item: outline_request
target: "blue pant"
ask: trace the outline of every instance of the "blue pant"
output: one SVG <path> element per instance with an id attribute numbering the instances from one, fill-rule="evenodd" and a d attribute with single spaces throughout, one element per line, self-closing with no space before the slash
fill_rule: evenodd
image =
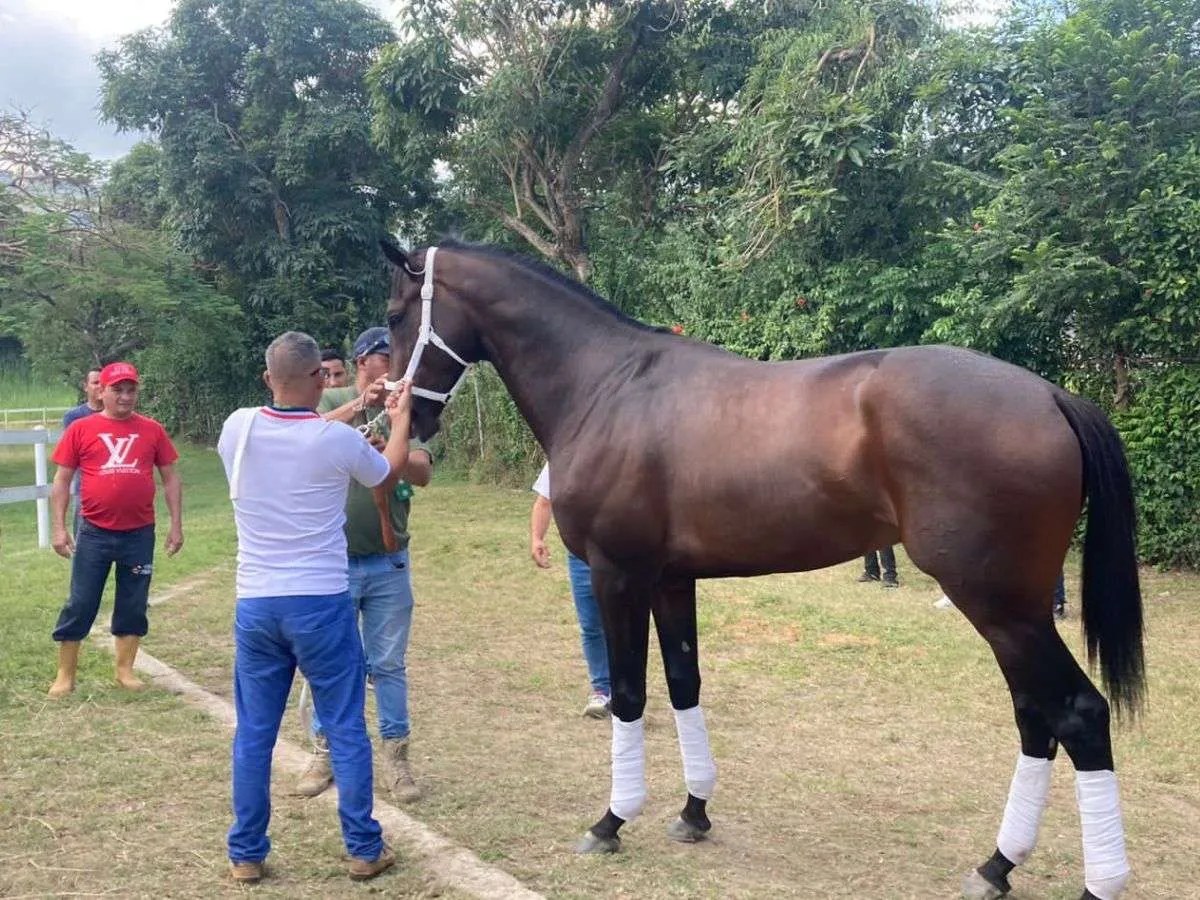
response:
<path id="1" fill-rule="evenodd" d="M 349 557 L 350 594 L 360 617 L 362 639 L 375 690 L 380 734 L 385 739 L 402 739 L 409 736 L 410 728 L 407 694 L 406 655 L 414 606 L 408 550 L 393 554 Z M 317 735 L 323 731 L 319 714 L 313 713 L 312 732 Z"/>
<path id="2" fill-rule="evenodd" d="M 592 588 L 590 570 L 585 561 L 568 552 L 568 572 L 580 630 L 583 654 L 588 670 L 592 689 L 607 696 L 611 694 L 610 670 L 602 619 Z"/>
<path id="3" fill-rule="evenodd" d="M 144 636 L 148 630 L 147 610 L 155 539 L 154 524 L 129 531 L 118 531 L 102 528 L 84 520 L 78 529 L 72 567 L 70 594 L 59 615 L 53 634 L 54 641 L 82 641 L 90 631 L 98 613 L 102 596 L 111 568 L 116 565 L 116 588 L 111 633 L 118 636 Z"/>
<path id="4" fill-rule="evenodd" d="M 234 683 L 237 720 L 232 755 L 234 822 L 228 834 L 229 858 L 235 862 L 261 862 L 271 850 L 269 840 L 271 757 L 297 666 L 311 686 L 314 704 L 324 720 L 334 778 L 338 791 L 338 810 L 345 846 L 352 857 L 375 860 L 383 848 L 381 827 L 372 816 L 373 800 L 372 750 L 365 726 L 364 705 L 365 698 L 363 653 L 349 593 L 327 596 L 286 596 L 239 599 L 236 606 Z"/>

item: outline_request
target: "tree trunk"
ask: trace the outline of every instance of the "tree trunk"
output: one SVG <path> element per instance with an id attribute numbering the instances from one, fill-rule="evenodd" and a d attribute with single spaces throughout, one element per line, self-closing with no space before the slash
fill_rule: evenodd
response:
<path id="1" fill-rule="evenodd" d="M 1127 356 L 1119 350 L 1115 355 L 1114 368 L 1115 385 L 1114 400 L 1114 407 L 1117 411 L 1124 412 L 1128 410 L 1130 399 L 1130 386 Z"/>

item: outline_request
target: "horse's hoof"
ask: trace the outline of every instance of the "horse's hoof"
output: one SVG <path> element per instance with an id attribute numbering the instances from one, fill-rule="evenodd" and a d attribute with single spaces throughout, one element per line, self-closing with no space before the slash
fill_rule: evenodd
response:
<path id="1" fill-rule="evenodd" d="M 963 878 L 962 893 L 964 900 L 997 900 L 1008 892 L 1001 890 L 986 880 L 977 870 L 973 870 Z"/>
<path id="2" fill-rule="evenodd" d="M 702 828 L 688 822 L 681 817 L 677 818 L 667 826 L 667 836 L 672 840 L 685 843 L 694 843 L 707 837 L 708 828 Z"/>
<path id="3" fill-rule="evenodd" d="M 601 838 L 589 830 L 576 844 L 575 851 L 580 854 L 615 853 L 620 850 L 620 836 Z"/>

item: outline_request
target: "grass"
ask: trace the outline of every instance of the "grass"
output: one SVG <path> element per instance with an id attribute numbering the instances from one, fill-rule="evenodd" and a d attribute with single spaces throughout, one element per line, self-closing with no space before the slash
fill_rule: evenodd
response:
<path id="1" fill-rule="evenodd" d="M 587 689 L 561 547 L 550 572 L 535 569 L 526 554 L 529 493 L 467 484 L 439 475 L 414 507 L 414 578 L 418 603 L 409 662 L 416 773 L 429 794 L 413 811 L 423 822 L 553 897 L 953 897 L 962 873 L 992 851 L 1018 744 L 1007 694 L 989 650 L 957 613 L 931 609 L 939 590 L 901 557 L 900 590 L 856 584 L 854 563 L 808 574 L 703 583 L 700 593 L 703 696 L 720 773 L 711 841 L 692 847 L 669 843 L 662 830 L 684 800 L 678 750 L 657 653 L 652 647 L 647 735 L 649 803 L 643 817 L 624 828 L 626 851 L 612 858 L 578 858 L 571 843 L 606 808 L 609 727 L 580 716 Z M 17 547 L 0 595 L 6 626 L 0 638 L 0 818 L 14 826 L 0 831 L 0 895 L 114 891 L 131 896 L 209 896 L 236 891 L 221 880 L 228 799 L 228 733 L 175 699 L 156 691 L 131 699 L 108 687 L 110 659 L 89 647 L 76 697 L 55 705 L 41 699 L 53 671 L 48 634 L 66 585 L 67 563 L 31 547 L 32 506 L 0 507 L 5 559 Z M 1192 824 L 1200 807 L 1195 659 L 1200 655 L 1200 578 L 1145 572 L 1151 705 L 1144 722 L 1115 736 L 1134 878 L 1126 897 L 1183 896 L 1200 843 Z M 211 580 L 154 608 L 147 649 L 211 691 L 229 696 L 233 535 L 216 454 L 193 447 L 184 453 L 188 541 L 181 556 L 156 561 L 156 592 L 208 572 Z M 287 798 L 285 782 L 276 784 L 274 879 L 261 887 L 264 896 L 359 896 L 341 872 L 332 812 Z M 1070 766 L 1061 757 L 1038 851 L 1014 876 L 1014 898 L 1075 898 L 1081 890 L 1082 864 Z M 393 896 L 426 896 L 439 891 L 409 861 L 375 887 Z M 1079 649 L 1077 606 L 1063 628 L 1070 646 Z M 1079 587 L 1068 572 L 1072 602 Z M 292 716 L 285 733 L 298 738 Z"/>
<path id="2" fill-rule="evenodd" d="M 35 408 L 64 408 L 78 404 L 78 392 L 69 386 L 49 384 L 34 377 L 27 367 L 10 360 L 0 360 L 0 409 Z"/>

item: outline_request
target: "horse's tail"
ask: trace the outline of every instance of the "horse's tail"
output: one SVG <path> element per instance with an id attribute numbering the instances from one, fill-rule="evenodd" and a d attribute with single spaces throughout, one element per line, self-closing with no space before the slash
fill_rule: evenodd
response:
<path id="1" fill-rule="evenodd" d="M 1082 620 L 1089 664 L 1094 666 L 1098 655 L 1103 683 L 1118 717 L 1127 712 L 1135 717 L 1144 702 L 1145 686 L 1143 643 L 1143 612 L 1135 547 L 1135 510 L 1130 474 L 1121 438 L 1105 414 L 1091 402 L 1057 390 L 1054 399 L 1079 441 L 1083 462 L 1083 487 L 1087 502 L 1087 521 L 1083 552 Z"/>

